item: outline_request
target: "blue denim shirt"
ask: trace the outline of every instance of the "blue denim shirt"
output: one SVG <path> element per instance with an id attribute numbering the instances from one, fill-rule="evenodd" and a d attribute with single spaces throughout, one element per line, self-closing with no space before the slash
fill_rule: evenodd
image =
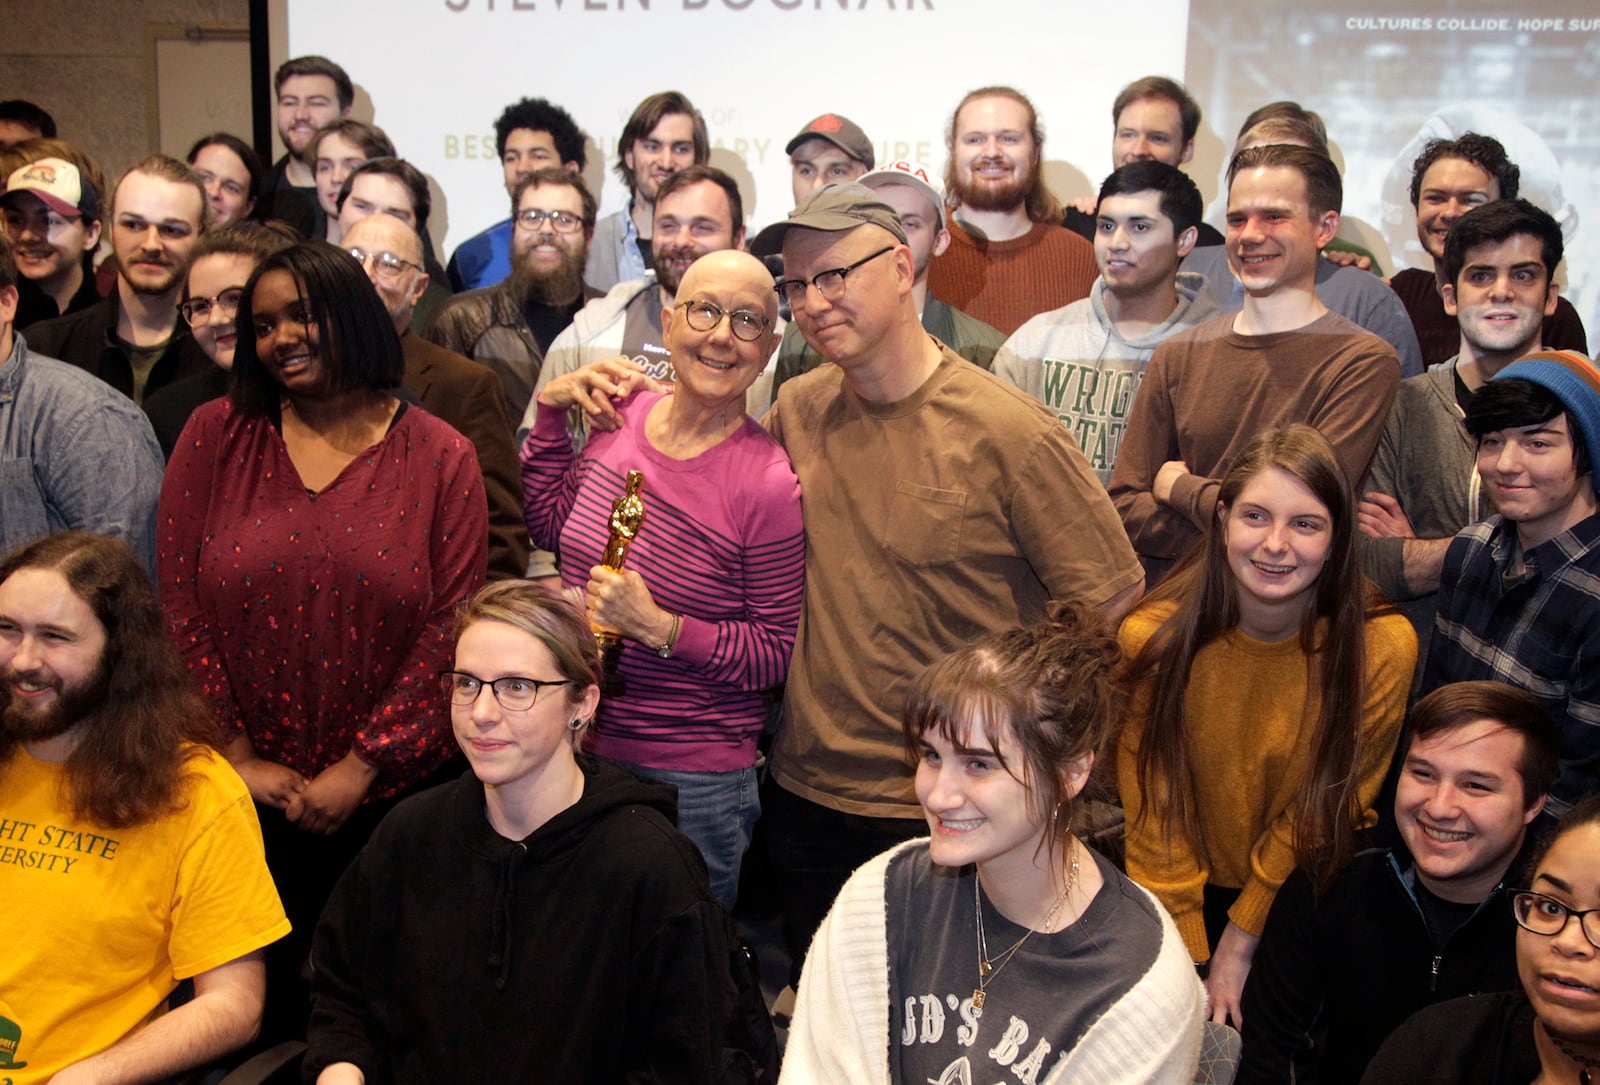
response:
<path id="1" fill-rule="evenodd" d="M 58 530 L 81 529 L 120 537 L 130 544 L 153 574 L 155 566 L 155 515 L 165 462 L 148 419 L 130 399 L 82 369 L 30 352 L 22 335 L 17 333 L 11 353 L 0 367 L 0 554 Z"/>

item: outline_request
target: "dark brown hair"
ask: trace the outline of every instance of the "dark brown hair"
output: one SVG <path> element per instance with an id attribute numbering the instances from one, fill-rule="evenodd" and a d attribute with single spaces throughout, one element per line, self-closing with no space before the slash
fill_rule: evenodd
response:
<path id="1" fill-rule="evenodd" d="M 678 114 L 689 116 L 692 123 L 693 164 L 704 164 L 710 156 L 710 145 L 704 118 L 687 96 L 677 91 L 665 91 L 646 97 L 635 108 L 624 127 L 617 144 L 617 160 L 614 168 L 618 176 L 626 185 L 631 196 L 636 190 L 636 181 L 627 160 L 635 142 L 645 139 L 665 117 Z"/>
<path id="2" fill-rule="evenodd" d="M 1264 470 L 1279 468 L 1304 483 L 1329 510 L 1332 529 L 1330 549 L 1298 634 L 1308 671 L 1309 702 L 1318 705 L 1309 769 L 1301 786 L 1293 839 L 1297 862 L 1322 884 L 1342 867 L 1354 850 L 1354 830 L 1360 815 L 1355 768 L 1360 759 L 1365 678 L 1365 623 L 1390 609 L 1362 574 L 1358 560 L 1355 498 L 1334 449 L 1320 433 L 1308 425 L 1295 424 L 1262 432 L 1238 455 L 1221 482 L 1219 506 L 1230 511 L 1248 482 Z M 1177 606 L 1130 663 L 1129 676 L 1135 688 L 1147 691 L 1146 726 L 1138 757 L 1138 781 L 1145 802 L 1140 819 L 1152 817 L 1169 832 L 1183 834 L 1198 851 L 1201 845 L 1185 731 L 1185 706 L 1193 662 L 1199 651 L 1239 625 L 1238 587 L 1227 560 L 1225 516 L 1210 519 L 1204 537 L 1140 606 L 1169 602 Z"/>
<path id="3" fill-rule="evenodd" d="M 1523 749 L 1516 768 L 1521 781 L 1524 809 L 1529 808 L 1554 785 L 1558 770 L 1558 737 L 1549 713 L 1535 696 L 1526 690 L 1496 681 L 1476 680 L 1453 683 L 1437 688 L 1417 702 L 1410 718 L 1412 741 L 1450 732 L 1481 721 L 1494 722 L 1523 739 Z"/>
<path id="4" fill-rule="evenodd" d="M 22 569 L 55 570 L 90 608 L 105 631 L 106 641 L 101 664 L 108 683 L 104 700 L 65 764 L 66 782 L 75 816 L 108 828 L 127 828 L 182 808 L 186 764 L 206 748 L 220 749 L 221 735 L 214 714 L 167 635 L 163 614 L 145 571 L 129 545 L 118 539 L 77 530 L 53 534 L 17 549 L 0 562 L 0 584 Z M 0 735 L 0 760 L 15 744 Z"/>
<path id="5" fill-rule="evenodd" d="M 1303 178 L 1309 209 L 1314 218 L 1328 211 L 1339 212 L 1342 206 L 1342 180 L 1335 165 L 1326 152 L 1289 144 L 1265 144 L 1240 151 L 1231 160 L 1227 170 L 1227 179 L 1230 190 L 1236 178 L 1243 171 L 1256 168 L 1288 168 L 1296 170 Z"/>
<path id="6" fill-rule="evenodd" d="M 992 633 L 932 664 L 913 681 L 901 715 L 908 755 L 919 758 L 923 737 L 933 731 L 958 746 L 971 745 L 972 730 L 979 727 L 1006 771 L 1029 789 L 1036 812 L 1052 839 L 1069 829 L 1073 804 L 1063 791 L 1063 773 L 1074 760 L 1106 751 L 1125 712 L 1126 698 L 1119 672 L 1120 651 L 1113 631 L 1098 612 L 1084 604 L 1056 601 L 1048 605 L 1044 620 L 1029 627 Z M 1022 754 L 1022 763 L 1013 767 L 999 753 L 1007 731 Z"/>

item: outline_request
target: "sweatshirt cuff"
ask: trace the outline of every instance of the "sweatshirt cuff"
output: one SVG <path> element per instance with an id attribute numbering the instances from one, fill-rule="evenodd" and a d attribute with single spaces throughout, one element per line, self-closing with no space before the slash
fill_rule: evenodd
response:
<path id="1" fill-rule="evenodd" d="M 716 623 L 680 614 L 681 622 L 679 635 L 674 648 L 673 657 L 693 666 L 701 668 L 709 659 L 716 646 L 717 634 Z"/>
<path id="2" fill-rule="evenodd" d="M 1217 495 L 1220 488 L 1220 480 L 1194 474 L 1186 474 L 1175 480 L 1172 491 L 1170 505 L 1188 518 L 1193 525 L 1202 531 L 1206 529 L 1216 510 Z"/>

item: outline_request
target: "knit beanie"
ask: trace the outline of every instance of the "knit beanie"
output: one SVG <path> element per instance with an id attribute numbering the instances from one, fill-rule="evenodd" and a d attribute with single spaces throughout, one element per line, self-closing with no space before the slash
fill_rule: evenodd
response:
<path id="1" fill-rule="evenodd" d="M 1574 437 L 1584 442 L 1592 470 L 1600 471 L 1600 371 L 1587 357 L 1574 351 L 1537 351 L 1507 366 L 1492 379 L 1522 379 L 1546 389 L 1560 401 L 1575 423 L 1579 431 Z"/>

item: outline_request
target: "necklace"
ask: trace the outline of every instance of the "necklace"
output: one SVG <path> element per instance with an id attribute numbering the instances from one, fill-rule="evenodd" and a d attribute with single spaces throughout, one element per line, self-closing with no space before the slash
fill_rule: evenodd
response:
<path id="1" fill-rule="evenodd" d="M 1592 1085 L 1592 1079 L 1591 1070 L 1600 1069 L 1600 1062 L 1581 1055 L 1575 1051 L 1566 1043 L 1547 1028 L 1544 1028 L 1545 1034 L 1555 1045 L 1560 1051 L 1580 1067 L 1578 1078 L 1580 1085 Z"/>
<path id="2" fill-rule="evenodd" d="M 979 879 L 974 868 L 974 885 L 976 928 L 978 948 L 978 986 L 973 989 L 971 1000 L 974 1018 L 981 1018 L 988 985 L 994 980 L 1036 930 L 1042 929 L 1049 932 L 1064 909 L 1079 879 L 1080 861 L 1077 847 L 1068 838 L 1072 854 L 1062 893 L 1053 903 L 1037 927 L 1031 927 L 1011 946 L 992 959 L 988 955 L 983 921 Z"/>

